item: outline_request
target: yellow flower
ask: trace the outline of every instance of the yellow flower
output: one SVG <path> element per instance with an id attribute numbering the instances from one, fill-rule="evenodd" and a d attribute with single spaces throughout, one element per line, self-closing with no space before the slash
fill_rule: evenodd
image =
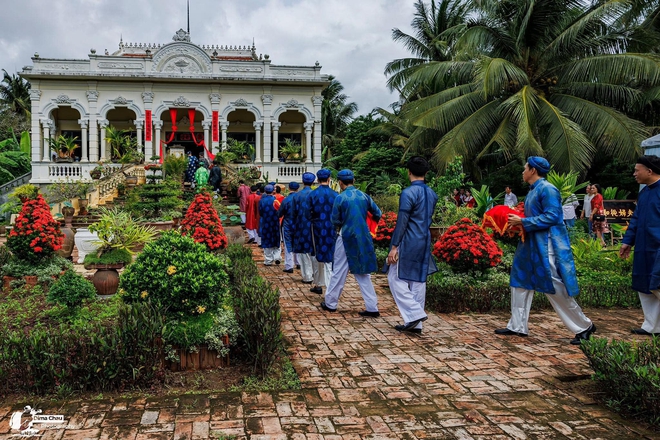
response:
<path id="1" fill-rule="evenodd" d="M 206 308 L 204 306 L 200 306 L 198 305 L 196 309 L 199 314 L 203 314 L 205 312 Z"/>
<path id="2" fill-rule="evenodd" d="M 148 292 L 146 291 L 142 291 L 140 295 L 143 299 L 147 297 L 148 296 Z"/>
<path id="3" fill-rule="evenodd" d="M 126 293 L 125 289 L 122 288 L 118 290 L 117 294 L 120 296 L 122 296 L 126 294 Z"/>
<path id="4" fill-rule="evenodd" d="M 176 273 L 176 267 L 174 266 L 169 266 L 167 269 L 167 273 L 168 275 L 172 275 Z"/>

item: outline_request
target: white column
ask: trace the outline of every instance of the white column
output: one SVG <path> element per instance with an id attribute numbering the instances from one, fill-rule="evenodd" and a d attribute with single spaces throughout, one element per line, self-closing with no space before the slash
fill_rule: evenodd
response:
<path id="1" fill-rule="evenodd" d="M 153 125 L 155 129 L 154 132 L 154 140 L 155 138 L 154 147 L 154 151 L 153 155 L 160 155 L 161 139 L 161 130 L 163 125 L 163 121 L 161 120 L 157 120 L 159 121 L 153 121 Z M 162 160 L 165 157 L 161 157 Z M 164 151 L 163 154 L 164 156 Z"/>
<path id="2" fill-rule="evenodd" d="M 86 92 L 89 108 L 89 159 L 91 162 L 95 162 L 99 161 L 99 135 L 97 117 L 98 119 L 97 110 L 97 104 L 99 93 L 97 90 L 93 89 Z M 89 86 L 95 88 L 97 83 L 93 82 L 89 84 Z"/>
<path id="3" fill-rule="evenodd" d="M 99 119 L 98 123 L 100 127 L 101 146 L 100 155 L 100 160 L 104 161 L 108 160 L 106 148 L 106 129 L 110 122 L 106 119 Z"/>
<path id="4" fill-rule="evenodd" d="M 314 122 L 314 141 L 313 145 L 314 155 L 314 162 L 320 164 L 322 159 L 321 157 L 322 147 L 322 132 L 320 119 Z"/>
<path id="5" fill-rule="evenodd" d="M 253 126 L 255 130 L 255 162 L 261 162 L 261 130 L 262 122 L 255 121 L 254 123 L 253 121 Z"/>
<path id="6" fill-rule="evenodd" d="M 305 144 L 306 158 L 305 163 L 313 163 L 312 156 L 312 131 L 314 124 L 312 123 L 304 123 L 305 133 Z"/>
<path id="7" fill-rule="evenodd" d="M 221 133 L 221 149 L 222 151 L 226 150 L 227 146 L 227 131 L 229 126 L 229 122 L 227 121 L 222 121 L 221 123 L 220 121 Z"/>
<path id="8" fill-rule="evenodd" d="M 270 87 L 264 87 L 264 94 L 261 96 L 263 105 L 263 147 L 264 151 L 263 160 L 265 162 L 270 162 L 272 149 L 271 140 L 271 123 L 272 119 L 271 114 L 271 109 L 273 98 Z"/>
<path id="9" fill-rule="evenodd" d="M 36 81 L 32 83 L 32 89 L 30 90 L 31 106 L 31 158 L 32 162 L 38 162 L 41 158 L 42 143 L 41 139 L 41 127 L 39 118 L 40 98 L 42 94 L 41 90 L 38 89 L 38 82 Z"/>
<path id="10" fill-rule="evenodd" d="M 210 151 L 209 147 L 210 133 L 210 128 L 213 122 L 209 121 L 202 121 L 201 125 L 202 125 L 204 132 L 204 144 L 209 151 Z M 205 149 L 204 154 L 204 156 L 207 157 L 207 154 Z"/>
<path id="11" fill-rule="evenodd" d="M 50 131 L 49 120 L 47 119 L 40 120 L 43 131 L 43 144 L 39 150 L 40 156 L 38 160 L 46 161 L 50 161 L 49 144 Z"/>
<path id="12" fill-rule="evenodd" d="M 140 120 L 135 120 L 134 123 L 137 133 L 137 147 L 138 151 L 142 152 L 143 148 L 143 128 L 144 122 Z M 146 157 L 146 153 L 145 156 L 146 160 L 149 160 L 149 157 Z"/>
<path id="13" fill-rule="evenodd" d="M 82 134 L 81 133 L 82 141 L 81 162 L 89 162 L 88 138 L 88 120 L 84 119 L 79 119 L 78 122 L 81 128 Z"/>
<path id="14" fill-rule="evenodd" d="M 273 136 L 272 144 L 273 148 L 272 149 L 273 153 L 272 162 L 274 163 L 279 162 L 279 154 L 278 141 L 279 135 L 278 137 L 279 129 L 282 123 L 277 122 L 272 124 Z"/>
<path id="15" fill-rule="evenodd" d="M 145 91 L 141 94 L 143 101 L 144 105 L 145 117 L 145 127 L 144 125 L 145 139 L 144 145 L 145 159 L 150 161 L 152 156 L 159 154 L 154 152 L 153 141 L 153 121 L 151 126 L 147 126 L 146 121 L 146 111 L 152 111 L 152 106 L 155 94 L 151 89 L 152 84 L 148 83 L 144 83 Z M 152 136 L 152 140 L 146 141 L 146 132 L 150 132 Z M 152 119 L 153 117 L 153 111 L 152 113 Z"/>

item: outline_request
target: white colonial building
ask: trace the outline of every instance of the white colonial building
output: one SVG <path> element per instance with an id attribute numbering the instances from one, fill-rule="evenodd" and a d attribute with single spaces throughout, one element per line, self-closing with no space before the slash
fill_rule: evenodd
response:
<path id="1" fill-rule="evenodd" d="M 133 131 L 147 159 L 154 155 L 167 154 L 168 147 L 176 145 L 195 152 L 217 153 L 229 138 L 247 141 L 256 147 L 255 161 L 271 180 L 286 182 L 299 179 L 304 171 L 316 172 L 321 167 L 321 123 L 322 91 L 329 83 L 320 66 L 273 66 L 268 55 L 257 55 L 255 47 L 209 46 L 193 44 L 187 31 L 179 30 L 168 45 L 119 43 L 119 50 L 112 54 L 97 54 L 93 48 L 87 59 L 48 59 L 35 54 L 32 66 L 25 66 L 20 75 L 31 82 L 32 122 L 32 183 L 48 183 L 63 178 L 88 179 L 90 170 L 101 160 L 110 160 L 105 131 L 108 126 Z M 55 163 L 48 140 L 61 134 L 79 137 L 81 145 L 74 163 Z M 299 165 L 280 162 L 279 150 L 287 138 L 296 141 L 303 146 L 304 160 Z"/>

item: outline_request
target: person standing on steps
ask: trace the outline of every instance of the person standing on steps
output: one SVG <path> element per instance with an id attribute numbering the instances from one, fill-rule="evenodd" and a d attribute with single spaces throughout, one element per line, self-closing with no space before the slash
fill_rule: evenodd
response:
<path id="1" fill-rule="evenodd" d="M 293 198 L 299 188 L 299 182 L 289 182 L 289 188 L 290 194 L 284 198 L 278 211 L 278 215 L 282 220 L 282 233 L 285 249 L 285 261 L 283 273 L 293 273 L 295 263 L 295 255 L 293 251 L 293 237 L 295 233 L 295 219 L 293 213 Z"/>
<path id="2" fill-rule="evenodd" d="M 293 237 L 293 249 L 300 264 L 301 268 L 302 282 L 305 284 L 312 284 L 314 278 L 314 274 L 318 269 L 316 260 L 312 258 L 311 254 L 313 250 L 313 241 L 311 227 L 311 223 L 306 214 L 304 209 L 307 198 L 312 191 L 311 186 L 314 182 L 316 177 L 313 173 L 305 172 L 302 177 L 304 187 L 294 195 L 292 202 L 295 225 L 295 233 Z"/>
<path id="3" fill-rule="evenodd" d="M 216 195 L 220 195 L 221 191 L 222 175 L 221 169 L 219 164 L 213 163 L 212 167 L 210 171 L 209 179 L 209 183 L 212 187 Z"/>
<path id="4" fill-rule="evenodd" d="M 354 187 L 354 175 L 351 170 L 345 169 L 337 173 L 342 192 L 337 196 L 333 205 L 331 219 L 335 228 L 339 230 L 335 245 L 332 276 L 327 288 L 325 299 L 320 305 L 323 310 L 330 312 L 335 312 L 349 271 L 353 274 L 358 284 L 365 303 L 365 310 L 358 313 L 362 317 L 380 317 L 376 294 L 372 283 L 370 274 L 378 269 L 373 242 L 367 223 L 367 213 L 371 213 L 374 221 L 378 222 L 382 215 L 381 211 L 371 197 Z"/>
<path id="5" fill-rule="evenodd" d="M 304 210 L 312 225 L 313 245 L 312 258 L 315 258 L 317 263 L 317 270 L 314 271 L 314 285 L 309 291 L 318 294 L 322 294 L 322 287 L 327 285 L 331 278 L 332 274 L 331 270 L 334 256 L 334 249 L 336 237 L 336 232 L 331 220 L 332 209 L 335 200 L 337 196 L 337 192 L 330 188 L 329 181 L 331 173 L 328 169 L 322 169 L 317 172 L 317 178 L 319 185 L 307 198 Z"/>
<path id="6" fill-rule="evenodd" d="M 632 329 L 632 333 L 639 335 L 652 336 L 660 336 L 660 166 L 660 157 L 653 155 L 640 157 L 635 165 L 634 176 L 638 183 L 646 185 L 639 193 L 636 207 L 626 232 L 623 238 L 619 254 L 620 258 L 628 258 L 634 246 L 634 253 L 632 275 L 632 288 L 638 292 L 644 316 L 644 321 L 640 329 Z"/>
<path id="7" fill-rule="evenodd" d="M 585 316 L 573 297 L 578 295 L 579 291 L 574 261 L 567 230 L 563 220 L 561 197 L 559 190 L 545 179 L 551 167 L 548 161 L 540 156 L 529 157 L 523 171 L 523 180 L 530 185 L 530 191 L 525 201 L 525 218 L 510 213 L 508 217 L 510 226 L 521 226 L 525 233 L 525 241 L 519 241 L 515 255 L 510 276 L 511 294 L 511 318 L 506 328 L 494 330 L 496 334 L 505 335 L 527 336 L 529 313 L 535 291 L 546 293 L 548 299 L 566 327 L 576 335 L 569 343 L 579 345 L 582 340 L 588 340 L 596 330 L 595 325 Z"/>
<path id="8" fill-rule="evenodd" d="M 264 257 L 264 265 L 269 266 L 274 263 L 279 265 L 281 258 L 281 249 L 280 226 L 277 207 L 279 207 L 279 203 L 272 194 L 274 190 L 273 185 L 267 184 L 264 189 L 264 193 L 259 202 L 258 207 L 260 219 L 259 224 L 259 234 L 261 241 L 260 247 L 263 247 Z"/>
<path id="9" fill-rule="evenodd" d="M 438 199 L 436 193 L 424 183 L 424 178 L 430 167 L 427 161 L 422 157 L 416 156 L 408 160 L 407 167 L 411 185 L 401 192 L 396 226 L 392 235 L 390 250 L 387 259 L 387 270 L 389 287 L 404 323 L 394 326 L 396 330 L 417 333 L 422 332 L 422 322 L 428 318 L 424 310 L 427 277 L 438 270 L 431 253 L 431 237 L 429 229 Z"/>
<path id="10" fill-rule="evenodd" d="M 249 237 L 248 244 L 256 242 L 259 245 L 261 241 L 258 233 L 259 221 L 259 214 L 258 207 L 260 199 L 260 196 L 257 192 L 258 187 L 254 184 L 250 189 L 251 193 L 247 200 L 246 207 L 246 229 Z"/>
<path id="11" fill-rule="evenodd" d="M 237 191 L 237 196 L 239 199 L 239 206 L 241 221 L 242 225 L 245 225 L 246 221 L 246 217 L 247 201 L 251 193 L 250 187 L 245 184 L 243 180 L 239 180 L 239 187 Z"/>

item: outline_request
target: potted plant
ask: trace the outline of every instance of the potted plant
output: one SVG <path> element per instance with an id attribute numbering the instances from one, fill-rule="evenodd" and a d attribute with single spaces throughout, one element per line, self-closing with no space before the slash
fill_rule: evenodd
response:
<path id="1" fill-rule="evenodd" d="M 90 177 L 95 180 L 97 180 L 101 178 L 105 170 L 104 169 L 104 165 L 102 161 L 99 161 L 96 167 L 91 170 L 90 171 Z"/>
<path id="2" fill-rule="evenodd" d="M 237 163 L 249 163 L 253 162 L 254 153 L 255 151 L 254 146 L 249 143 L 245 141 L 238 141 L 234 139 L 228 139 L 226 151 L 234 155 L 234 159 L 233 160 Z"/>
<path id="3" fill-rule="evenodd" d="M 287 162 L 295 163 L 299 163 L 303 159 L 301 152 L 303 147 L 298 143 L 289 139 L 285 139 L 285 146 L 280 149 L 280 153 L 285 157 Z"/>
<path id="4" fill-rule="evenodd" d="M 101 208 L 99 221 L 89 226 L 89 231 L 98 235 L 95 243 L 99 246 L 96 252 L 86 255 L 83 263 L 87 269 L 96 269 L 93 279 L 93 283 L 100 295 L 111 295 L 116 292 L 119 282 L 119 276 L 117 270 L 132 262 L 133 249 L 149 241 L 155 237 L 156 233 L 155 229 L 141 224 L 134 220 L 129 213 L 121 210 Z"/>
<path id="5" fill-rule="evenodd" d="M 81 147 L 76 143 L 78 140 L 78 136 L 74 137 L 62 135 L 55 138 L 49 138 L 49 143 L 51 148 L 57 153 L 57 157 L 56 162 L 73 162 L 73 155 L 74 151 Z"/>
<path id="6" fill-rule="evenodd" d="M 125 195 L 126 189 L 126 184 L 123 182 L 121 182 L 117 184 L 117 188 L 118 196 L 121 197 Z"/>
<path id="7" fill-rule="evenodd" d="M 87 196 L 88 191 L 92 188 L 91 182 L 82 181 L 82 180 L 74 183 L 76 191 L 76 194 L 78 198 L 79 210 L 79 215 L 87 215 L 87 207 L 89 203 Z"/>

